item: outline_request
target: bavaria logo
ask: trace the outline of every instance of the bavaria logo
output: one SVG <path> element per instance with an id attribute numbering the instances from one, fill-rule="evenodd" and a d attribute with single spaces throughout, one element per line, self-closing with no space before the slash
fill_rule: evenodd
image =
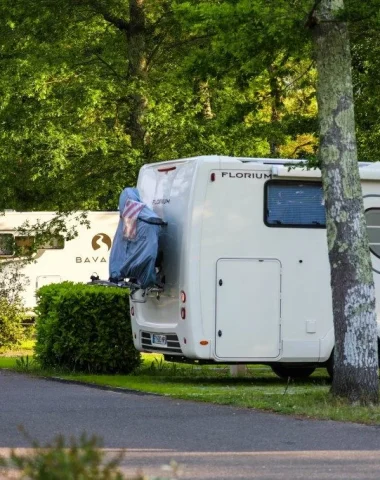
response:
<path id="1" fill-rule="evenodd" d="M 93 250 L 97 250 L 101 248 L 103 245 L 107 246 L 108 252 L 111 248 L 112 242 L 110 237 L 107 234 L 103 233 L 97 233 L 92 239 L 92 246 Z"/>

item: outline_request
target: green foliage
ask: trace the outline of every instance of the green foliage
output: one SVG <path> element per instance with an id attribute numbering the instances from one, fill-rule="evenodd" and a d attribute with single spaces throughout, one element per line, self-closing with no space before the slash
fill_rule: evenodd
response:
<path id="1" fill-rule="evenodd" d="M 22 323 L 24 316 L 24 311 L 19 301 L 10 302 L 7 298 L 0 296 L 0 349 L 2 350 L 12 348 L 20 344 L 20 343 L 24 337 Z"/>
<path id="2" fill-rule="evenodd" d="M 207 151 L 207 145 L 220 153 L 239 156 L 269 156 L 299 158 L 311 158 L 315 156 L 317 139 L 316 106 L 314 86 L 315 74 L 311 57 L 311 43 L 303 23 L 313 2 L 297 1 L 251 0 L 221 1 L 197 0 L 191 2 L 184 0 L 176 2 L 175 11 L 192 37 L 202 39 L 191 45 L 177 69 L 184 78 L 207 79 L 214 118 L 205 122 L 199 115 L 196 122 L 203 131 L 201 147 Z"/>
<path id="3" fill-rule="evenodd" d="M 65 282 L 58 284 L 54 284 L 42 287 L 37 294 L 38 301 L 36 327 L 36 356 L 42 368 L 66 368 L 73 371 L 85 371 L 95 373 L 131 373 L 140 363 L 140 354 L 134 349 L 129 314 L 129 296 L 126 290 Z"/>
<path id="4" fill-rule="evenodd" d="M 26 373 L 31 371 L 35 366 L 36 368 L 36 363 L 33 358 L 28 355 L 25 356 L 17 357 L 16 360 L 16 367 L 17 369 Z"/>
<path id="5" fill-rule="evenodd" d="M 73 437 L 68 441 L 61 435 L 57 436 L 52 442 L 43 447 L 30 436 L 21 426 L 21 431 L 34 449 L 28 454 L 21 454 L 13 449 L 9 458 L 0 456 L 0 467 L 7 477 L 7 469 L 16 470 L 21 474 L 21 478 L 32 480 L 148 480 L 146 476 L 139 472 L 133 477 L 124 475 L 121 470 L 122 462 L 124 456 L 122 452 L 108 459 L 106 452 L 102 448 L 102 442 L 97 436 L 88 437 L 85 433 L 77 440 Z M 167 480 L 179 478 L 180 466 L 174 460 L 166 468 L 171 477 L 148 477 L 152 480 Z"/>
<path id="6" fill-rule="evenodd" d="M 305 19 L 314 2 L 310 0 L 233 0 L 147 0 L 143 3 L 144 27 L 133 29 L 129 1 L 113 0 L 108 2 L 63 0 L 36 3 L 32 0 L 4 0 L 0 6 L 0 94 L 2 98 L 0 144 L 0 180 L 4 187 L 0 207 L 21 209 L 113 209 L 117 203 L 118 192 L 127 184 L 134 184 L 141 163 L 204 154 L 222 154 L 244 156 L 313 156 L 316 142 L 314 83 L 315 79 Z M 136 95 L 144 99 L 138 124 L 145 133 L 143 146 L 133 144 L 133 116 Z M 131 73 L 134 54 L 137 63 L 145 66 L 139 80 Z M 131 32 L 141 31 L 140 51 L 135 52 L 137 43 L 132 44 Z"/>
<path id="7" fill-rule="evenodd" d="M 119 192 L 126 184 L 134 184 L 142 163 L 203 154 L 216 154 L 265 157 L 270 156 L 315 159 L 318 142 L 315 91 L 316 75 L 308 26 L 312 20 L 313 0 L 147 0 L 141 2 L 144 18 L 143 25 L 133 25 L 129 2 L 125 0 L 95 1 L 57 0 L 53 2 L 26 0 L 3 0 L 0 5 L 0 93 L 2 100 L 0 111 L 0 181 L 3 187 L 0 208 L 30 209 L 115 209 Z M 351 23 L 360 158 L 370 160 L 380 157 L 379 88 L 379 0 L 361 2 L 346 0 L 346 10 L 342 13 Z M 133 143 L 133 122 L 137 96 L 142 100 L 140 116 L 136 120 L 144 134 L 142 145 Z M 141 77 L 132 73 L 134 62 L 142 67 Z M 132 39 L 132 32 L 140 32 L 141 40 Z"/>
<path id="8" fill-rule="evenodd" d="M 361 21 L 355 21 L 350 25 L 351 45 L 355 102 L 355 117 L 357 130 L 358 152 L 359 159 L 365 161 L 379 161 L 380 157 L 380 110 L 379 106 L 380 90 L 379 72 L 380 64 L 380 24 L 379 5 L 377 5 L 377 15 L 369 16 L 363 15 L 364 19 Z M 367 4 L 362 2 L 356 7 L 364 8 Z"/>
<path id="9" fill-rule="evenodd" d="M 31 480 L 75 480 L 79 479 L 88 480 L 122 480 L 124 477 L 119 470 L 121 456 L 117 456 L 113 460 L 105 461 L 104 454 L 100 448 L 101 444 L 96 436 L 89 438 L 83 434 L 78 441 L 72 438 L 68 445 L 63 436 L 59 436 L 51 443 L 42 448 L 38 443 L 31 441 L 35 451 L 27 455 L 18 454 L 17 451 L 13 451 L 9 460 L 2 459 L 3 466 L 14 468 L 22 472 L 22 478 L 27 478 Z"/>
<path id="10" fill-rule="evenodd" d="M 123 76 L 126 59 L 119 55 L 112 59 L 112 52 L 123 51 L 123 35 L 115 29 L 111 29 L 101 16 L 97 15 L 83 4 L 75 6 L 74 2 L 62 0 L 54 3 L 5 0 L 1 5 L 0 34 L 1 52 L 0 93 L 2 97 L 0 116 L 2 120 L 0 155 L 2 166 L 0 177 L 5 190 L 0 201 L 4 208 L 29 209 L 55 209 L 64 207 L 94 209 L 99 205 L 93 191 L 105 203 L 113 193 L 110 188 L 110 180 L 116 181 L 122 171 L 124 182 L 131 177 L 126 166 L 134 163 L 136 156 L 131 150 L 129 139 L 122 127 L 117 124 L 120 114 L 118 110 L 119 97 L 127 95 L 128 87 Z"/>

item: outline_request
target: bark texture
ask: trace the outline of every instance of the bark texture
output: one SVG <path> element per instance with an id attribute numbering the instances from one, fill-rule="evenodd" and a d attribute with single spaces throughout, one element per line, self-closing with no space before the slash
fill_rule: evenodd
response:
<path id="1" fill-rule="evenodd" d="M 135 92 L 132 96 L 130 120 L 127 130 L 131 137 L 132 146 L 144 152 L 145 148 L 146 132 L 144 125 L 144 115 L 147 109 L 148 100 L 144 93 L 144 87 L 147 75 L 146 28 L 144 5 L 144 0 L 130 0 L 129 5 L 129 27 L 126 32 L 127 37 L 129 68 L 129 77 L 134 84 Z"/>
<path id="2" fill-rule="evenodd" d="M 369 404 L 378 402 L 378 362 L 374 283 L 365 222 L 361 187 L 357 159 L 350 49 L 347 25 L 337 20 L 336 16 L 343 8 L 343 0 L 321 0 L 314 14 L 313 33 L 319 80 L 317 91 L 319 111 L 320 133 L 320 150 L 323 184 L 325 195 L 327 222 L 327 232 L 331 277 L 335 338 L 334 377 L 331 391 L 335 396 L 344 397 L 353 403 Z"/>
<path id="3" fill-rule="evenodd" d="M 281 117 L 280 112 L 283 106 L 281 95 L 280 81 L 277 75 L 277 70 L 275 66 L 271 65 L 268 69 L 270 89 L 271 103 L 271 123 L 275 133 L 279 122 Z M 278 158 L 279 154 L 279 141 L 272 132 L 272 137 L 269 141 L 270 151 L 270 156 L 274 158 Z"/>
<path id="4" fill-rule="evenodd" d="M 147 154 L 148 149 L 146 129 L 144 123 L 144 118 L 148 105 L 148 99 L 144 92 L 147 79 L 147 49 L 146 45 L 147 31 L 145 9 L 145 0 L 129 0 L 128 8 L 129 19 L 112 14 L 111 9 L 106 2 L 102 2 L 98 0 L 89 0 L 89 5 L 93 10 L 99 14 L 108 22 L 125 34 L 128 65 L 128 70 L 125 75 L 129 82 L 129 87 L 133 86 L 133 93 L 120 99 L 119 103 L 128 103 L 130 114 L 125 126 L 126 133 L 130 135 L 132 148 L 142 151 L 144 161 L 148 161 Z"/>

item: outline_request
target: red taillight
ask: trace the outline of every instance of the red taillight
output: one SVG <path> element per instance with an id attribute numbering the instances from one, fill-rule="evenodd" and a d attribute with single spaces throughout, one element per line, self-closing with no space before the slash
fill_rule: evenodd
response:
<path id="1" fill-rule="evenodd" d="M 181 302 L 184 303 L 186 302 L 186 293 L 183 291 L 182 290 L 180 294 Z"/>
<path id="2" fill-rule="evenodd" d="M 181 317 L 183 320 L 186 319 L 186 310 L 183 306 L 181 309 Z"/>
<path id="3" fill-rule="evenodd" d="M 186 338 L 182 339 L 184 340 L 184 344 L 187 344 L 187 339 Z"/>
<path id="4" fill-rule="evenodd" d="M 211 182 L 214 182 L 215 180 L 215 173 L 211 173 L 210 178 Z"/>
<path id="5" fill-rule="evenodd" d="M 131 317 L 132 316 L 134 316 L 134 307 L 132 306 L 130 310 Z"/>

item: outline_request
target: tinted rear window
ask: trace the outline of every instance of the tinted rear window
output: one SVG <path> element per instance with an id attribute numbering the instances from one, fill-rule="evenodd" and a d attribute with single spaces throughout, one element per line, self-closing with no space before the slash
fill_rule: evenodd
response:
<path id="1" fill-rule="evenodd" d="M 321 228 L 325 227 L 326 223 L 322 184 L 318 182 L 278 181 L 271 181 L 266 183 L 265 198 L 265 224 L 272 227 L 296 227 Z"/>

